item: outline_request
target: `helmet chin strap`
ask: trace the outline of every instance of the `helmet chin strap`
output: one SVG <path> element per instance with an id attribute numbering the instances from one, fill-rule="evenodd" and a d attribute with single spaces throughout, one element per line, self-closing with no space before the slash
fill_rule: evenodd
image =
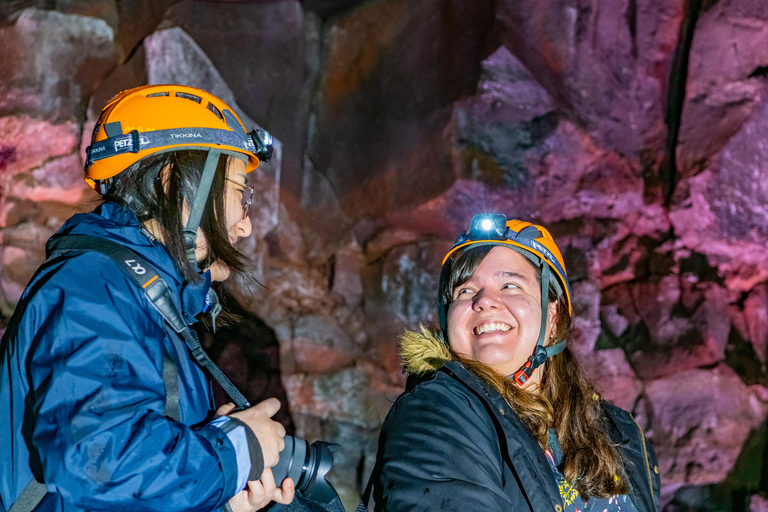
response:
<path id="1" fill-rule="evenodd" d="M 549 358 L 563 351 L 566 346 L 566 339 L 548 347 L 544 346 L 547 329 L 548 315 L 548 298 L 550 275 L 550 271 L 549 266 L 546 262 L 542 262 L 541 288 L 542 308 L 540 330 L 539 335 L 534 353 L 522 367 L 516 372 L 510 376 L 521 387 L 530 379 L 535 369 L 542 365 Z"/>
<path id="2" fill-rule="evenodd" d="M 208 197 L 217 166 L 221 155 L 221 151 L 216 149 L 211 149 L 208 152 L 205 164 L 199 185 L 192 205 L 190 209 L 189 216 L 186 227 L 184 229 L 184 236 L 188 262 L 196 266 L 197 262 L 195 253 L 197 246 L 197 232 Z"/>

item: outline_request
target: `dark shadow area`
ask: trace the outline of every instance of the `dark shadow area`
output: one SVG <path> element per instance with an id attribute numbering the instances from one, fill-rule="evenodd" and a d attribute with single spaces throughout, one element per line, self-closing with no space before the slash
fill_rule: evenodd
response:
<path id="1" fill-rule="evenodd" d="M 287 395 L 281 379 L 280 368 L 279 343 L 273 330 L 257 317 L 244 310 L 233 298 L 223 298 L 224 305 L 232 318 L 228 321 L 229 325 L 217 328 L 215 335 L 210 329 L 197 324 L 202 343 L 210 357 L 253 405 L 271 397 L 277 398 L 283 405 L 273 418 L 285 426 L 288 434 L 294 434 L 295 428 L 291 415 Z M 217 407 L 231 401 L 219 384 L 214 382 L 214 396 Z"/>

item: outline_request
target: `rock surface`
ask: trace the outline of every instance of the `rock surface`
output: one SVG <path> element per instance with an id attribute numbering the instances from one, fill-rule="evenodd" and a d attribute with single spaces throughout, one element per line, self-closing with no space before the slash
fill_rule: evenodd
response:
<path id="1" fill-rule="evenodd" d="M 226 295 L 237 300 L 240 323 L 202 337 L 211 354 L 253 402 L 273 395 L 285 402 L 278 417 L 295 435 L 341 443 L 332 479 L 349 510 L 354 509 L 372 466 L 379 425 L 405 383 L 396 344 L 402 329 L 434 324 L 440 260 L 474 213 L 493 211 L 547 225 L 562 250 L 572 285 L 574 313 L 571 348 L 604 397 L 632 412 L 659 454 L 664 511 L 764 510 L 768 469 L 768 170 L 768 8 L 762 0 L 685 2 L 681 0 L 549 1 L 268 0 L 254 2 L 61 0 L 0 3 L 0 330 L 10 316 L 27 280 L 44 257 L 43 242 L 74 212 L 90 209 L 97 197 L 82 181 L 83 152 L 99 110 L 115 92 L 147 83 L 182 83 L 210 90 L 235 107 L 249 128 L 261 124 L 277 136 L 277 156 L 249 177 L 258 190 L 250 212 L 254 234 L 238 246 L 253 258 L 252 281 L 227 282 Z M 685 27 L 692 29 L 691 46 L 684 44 Z M 659 180 L 668 197 L 655 193 Z"/>

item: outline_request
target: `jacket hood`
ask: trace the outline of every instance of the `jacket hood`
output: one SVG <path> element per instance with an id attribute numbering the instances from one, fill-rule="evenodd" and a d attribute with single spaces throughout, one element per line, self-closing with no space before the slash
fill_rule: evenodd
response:
<path id="1" fill-rule="evenodd" d="M 418 331 L 405 331 L 400 337 L 400 354 L 402 358 L 404 367 L 411 374 L 421 375 L 438 370 L 447 362 L 453 360 L 453 356 L 443 339 L 439 331 L 429 329 L 420 324 Z"/>

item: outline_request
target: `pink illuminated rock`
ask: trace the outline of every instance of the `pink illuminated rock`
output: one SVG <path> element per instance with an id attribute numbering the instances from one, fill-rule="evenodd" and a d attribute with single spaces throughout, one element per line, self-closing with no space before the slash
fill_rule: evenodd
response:
<path id="1" fill-rule="evenodd" d="M 653 445 L 658 456 L 662 479 L 667 485 L 676 486 L 684 484 L 700 485 L 722 481 L 732 468 L 750 431 L 762 424 L 768 411 L 768 390 L 759 386 L 747 387 L 731 369 L 722 364 L 711 370 L 691 370 L 650 382 L 646 386 L 646 393 L 652 407 Z"/>
<path id="2" fill-rule="evenodd" d="M 581 366 L 586 375 L 602 394 L 603 398 L 628 411 L 633 411 L 642 390 L 642 385 L 627 361 L 624 352 L 620 349 L 607 349 L 579 355 L 578 359 Z"/>
<path id="3" fill-rule="evenodd" d="M 719 152 L 732 136 L 739 132 L 745 122 L 760 106 L 768 91 L 764 77 L 764 68 L 768 62 L 768 10 L 762 0 L 726 0 L 718 2 L 701 13 L 697 22 L 691 50 L 677 154 L 678 158 L 677 164 L 683 175 L 695 170 L 695 166 Z"/>
<path id="4" fill-rule="evenodd" d="M 630 363 L 639 377 L 643 379 L 654 379 L 703 366 L 712 365 L 725 359 L 725 349 L 730 329 L 728 310 L 731 298 L 727 291 L 714 285 L 703 285 L 698 292 L 694 310 L 681 315 L 679 280 L 674 276 L 666 276 L 657 281 L 634 282 L 611 288 L 603 293 L 603 302 L 616 307 L 616 312 L 626 319 L 628 326 L 616 339 L 616 343 L 627 351 Z"/>
<path id="5" fill-rule="evenodd" d="M 663 106 L 667 87 L 667 74 L 676 45 L 683 4 L 681 0 L 652 1 L 648 0 L 611 2 L 610 6 L 594 2 L 583 3 L 505 0 L 498 3 L 497 14 L 504 44 L 518 57 L 564 110 L 572 112 L 579 125 L 605 149 L 621 154 L 636 162 L 642 150 L 649 151 L 653 158 L 659 153 L 665 134 Z"/>
<path id="6" fill-rule="evenodd" d="M 55 124 L 24 116 L 0 117 L 0 180 L 6 180 L 15 175 L 41 166 L 46 160 L 74 153 L 78 146 L 79 127 L 74 123 L 68 122 Z"/>
<path id="7" fill-rule="evenodd" d="M 768 127 L 768 102 L 762 102 L 753 115 L 711 160 L 705 171 L 683 182 L 685 199 L 670 212 L 670 218 L 677 234 L 685 246 L 707 256 L 710 265 L 717 268 L 729 288 L 746 292 L 756 284 L 768 278 L 768 205 L 768 146 L 764 141 L 763 135 Z"/>
<path id="8" fill-rule="evenodd" d="M 749 504 L 749 508 L 750 512 L 768 512 L 768 499 L 758 495 L 755 495 L 750 498 Z"/>

